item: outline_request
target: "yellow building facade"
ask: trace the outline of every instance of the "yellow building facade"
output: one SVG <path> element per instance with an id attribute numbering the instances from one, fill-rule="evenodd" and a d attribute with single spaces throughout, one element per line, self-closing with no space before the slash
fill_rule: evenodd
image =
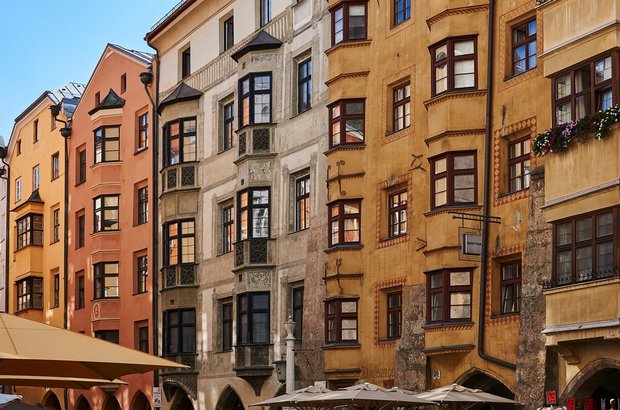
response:
<path id="1" fill-rule="evenodd" d="M 65 126 L 62 122 L 69 119 L 85 87 L 80 84 L 70 83 L 59 89 L 45 92 L 16 119 L 8 147 L 6 161 L 9 165 L 9 191 L 8 206 L 9 218 L 7 230 L 9 249 L 7 257 L 8 271 L 7 286 L 8 312 L 33 320 L 63 328 L 65 322 L 64 269 L 64 214 L 65 194 L 64 139 L 59 131 Z M 16 393 L 24 396 L 24 401 L 52 409 L 64 402 L 63 389 L 52 389 L 15 387 Z M 52 105 L 61 108 L 56 121 L 51 110 Z"/>

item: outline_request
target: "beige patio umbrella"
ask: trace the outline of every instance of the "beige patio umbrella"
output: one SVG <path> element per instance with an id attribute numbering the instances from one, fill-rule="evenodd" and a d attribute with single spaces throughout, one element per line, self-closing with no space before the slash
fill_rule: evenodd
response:
<path id="1" fill-rule="evenodd" d="M 304 388 L 297 390 L 292 393 L 279 396 L 250 405 L 251 406 L 260 406 L 279 407 L 283 406 L 292 407 L 299 410 L 316 409 L 317 407 L 313 405 L 304 404 L 304 400 L 308 400 L 321 394 L 332 392 L 330 389 L 316 386 L 309 386 Z"/>
<path id="2" fill-rule="evenodd" d="M 452 385 L 445 386 L 415 395 L 418 397 L 443 404 L 454 403 L 485 403 L 508 404 L 512 404 L 517 405 L 521 403 L 510 399 L 488 393 L 478 389 L 467 388 L 458 384 L 450 384 Z"/>
<path id="3" fill-rule="evenodd" d="M 92 337 L 0 312 L 0 375 L 11 376 L 39 376 L 113 380 L 127 374 L 139 373 L 168 368 L 187 368 L 187 366 Z"/>
<path id="4" fill-rule="evenodd" d="M 112 380 L 76 378 L 66 377 L 34 376 L 4 375 L 0 375 L 0 385 L 13 386 L 28 386 L 41 387 L 60 388 L 83 389 L 88 389 L 97 386 L 104 386 L 116 385 L 114 386 L 126 385 L 127 383 L 119 379 Z"/>

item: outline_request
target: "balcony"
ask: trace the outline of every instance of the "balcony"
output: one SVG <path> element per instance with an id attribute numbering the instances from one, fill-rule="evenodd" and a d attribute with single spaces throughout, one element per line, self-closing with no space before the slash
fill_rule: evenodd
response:
<path id="1" fill-rule="evenodd" d="M 246 268 L 260 266 L 272 266 L 275 262 L 275 239 L 250 239 L 235 243 L 235 269 L 232 271 L 237 271 Z"/>
<path id="2" fill-rule="evenodd" d="M 266 124 L 260 124 L 262 125 L 247 126 L 237 132 L 239 141 L 238 146 L 238 156 L 235 163 L 238 163 L 252 157 L 269 156 L 273 155 L 275 151 L 275 128 L 271 126 L 266 126 Z"/>
<path id="3" fill-rule="evenodd" d="M 182 265 L 171 266 L 162 268 L 162 273 L 163 279 L 162 283 L 164 289 L 185 286 L 193 286 L 197 285 L 196 276 L 196 264 L 184 264 Z"/>
<path id="4" fill-rule="evenodd" d="M 162 172 L 162 192 L 166 193 L 173 190 L 182 189 L 189 189 L 197 187 L 197 180 L 196 176 L 197 172 L 197 163 L 183 163 L 166 167 Z"/>
<path id="5" fill-rule="evenodd" d="M 197 355 L 195 354 L 181 354 L 179 355 L 165 355 L 164 358 L 190 367 L 186 369 L 179 369 L 175 368 L 165 369 L 159 373 L 163 376 L 179 374 L 198 373 L 199 369 L 198 370 Z"/>
<path id="6" fill-rule="evenodd" d="M 272 364 L 274 360 L 273 355 L 273 350 L 271 345 L 245 345 L 235 347 L 235 359 L 236 367 L 233 369 L 238 377 L 244 378 L 251 384 L 258 396 L 260 393 L 261 387 L 266 378 L 270 377 L 273 372 L 273 368 Z"/>

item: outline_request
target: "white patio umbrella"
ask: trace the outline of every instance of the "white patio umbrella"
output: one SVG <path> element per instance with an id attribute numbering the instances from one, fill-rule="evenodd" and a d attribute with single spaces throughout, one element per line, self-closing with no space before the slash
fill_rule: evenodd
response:
<path id="1" fill-rule="evenodd" d="M 443 404 L 450 403 L 486 403 L 509 404 L 522 404 L 517 401 L 488 393 L 478 389 L 467 388 L 458 384 L 450 384 L 452 385 L 445 386 L 421 393 L 416 395 L 417 397 Z"/>
<path id="2" fill-rule="evenodd" d="M 299 410 L 314 409 L 317 407 L 304 404 L 304 400 L 308 400 L 321 394 L 332 392 L 330 389 L 316 386 L 310 386 L 294 391 L 293 393 L 281 395 L 267 400 L 252 404 L 249 406 L 260 406 L 279 407 L 283 406 L 292 407 Z"/>

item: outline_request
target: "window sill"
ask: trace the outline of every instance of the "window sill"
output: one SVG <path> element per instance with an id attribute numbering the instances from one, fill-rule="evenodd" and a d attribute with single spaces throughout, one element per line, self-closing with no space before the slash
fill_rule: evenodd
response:
<path id="1" fill-rule="evenodd" d="M 103 235 L 111 235 L 120 233 L 120 229 L 116 229 L 118 230 L 113 230 L 99 231 L 91 233 L 90 236 L 92 238 Z"/>
<path id="2" fill-rule="evenodd" d="M 325 250 L 323 252 L 327 254 L 339 251 L 355 251 L 363 249 L 363 245 L 358 243 L 359 244 L 341 244 L 332 246 Z"/>
<path id="3" fill-rule="evenodd" d="M 138 155 L 148 150 L 148 146 L 143 148 L 139 148 L 134 152 L 133 156 Z"/>
<path id="4" fill-rule="evenodd" d="M 225 149 L 218 150 L 217 155 L 223 154 L 229 152 L 231 152 L 235 145 L 234 144 L 229 147 Z"/>
<path id="5" fill-rule="evenodd" d="M 511 196 L 517 194 L 518 194 L 524 191 L 528 191 L 529 190 L 529 186 L 527 187 L 522 189 L 509 192 L 500 193 L 497 198 L 500 199 Z"/>
<path id="6" fill-rule="evenodd" d="M 497 319 L 507 318 L 516 317 L 520 316 L 520 312 L 510 312 L 512 313 L 492 314 L 491 313 L 490 318 L 494 320 Z"/>
<path id="7" fill-rule="evenodd" d="M 298 230 L 294 230 L 289 232 L 288 235 L 293 235 L 298 234 L 309 231 L 309 227 L 307 228 L 306 228 Z"/>
<path id="8" fill-rule="evenodd" d="M 199 163 L 199 161 L 188 161 L 186 162 L 179 162 L 179 163 L 163 165 L 162 169 L 159 170 L 160 174 L 163 174 L 167 169 L 175 167 L 187 166 L 192 165 L 197 166 Z"/>
<path id="9" fill-rule="evenodd" d="M 289 116 L 289 120 L 295 119 L 296 118 L 310 111 L 311 111 L 312 107 L 313 106 L 309 106 L 309 107 L 302 111 L 298 111 L 293 115 L 290 118 Z"/>
<path id="10" fill-rule="evenodd" d="M 119 165 L 123 164 L 122 163 L 121 159 L 116 161 L 105 161 L 97 162 L 90 166 L 91 169 L 95 169 L 99 167 L 108 166 Z"/>
<path id="11" fill-rule="evenodd" d="M 28 312 L 30 310 L 44 311 L 42 307 L 27 307 L 20 310 L 16 310 L 15 313 L 15 314 L 19 314 Z"/>
<path id="12" fill-rule="evenodd" d="M 85 180 L 81 181 L 75 182 L 77 183 L 73 186 L 77 187 L 84 184 L 87 181 Z"/>
<path id="13" fill-rule="evenodd" d="M 533 67 L 525 71 L 515 74 L 511 74 L 504 77 L 503 81 L 509 81 L 516 78 L 520 77 L 520 76 L 528 73 L 537 68 L 538 66 L 534 67 Z"/>
<path id="14" fill-rule="evenodd" d="M 344 40 L 338 43 L 334 44 L 328 49 L 324 53 L 329 56 L 329 55 L 338 50 L 344 48 L 360 47 L 370 45 L 372 40 L 367 38 L 366 39 Z"/>
<path id="15" fill-rule="evenodd" d="M 252 123 L 244 125 L 233 131 L 238 135 L 241 132 L 247 128 L 254 127 L 274 127 L 278 124 L 271 122 L 267 122 L 269 123 Z"/>
<path id="16" fill-rule="evenodd" d="M 355 150 L 361 150 L 365 148 L 367 144 L 363 143 L 358 143 L 354 144 L 350 143 L 352 144 L 341 144 L 333 146 L 323 153 L 327 156 L 333 153 L 338 151 Z"/>
<path id="17" fill-rule="evenodd" d="M 232 249 L 229 251 L 225 252 L 221 252 L 216 255 L 218 257 L 229 255 L 233 254 L 233 250 Z"/>
<path id="18" fill-rule="evenodd" d="M 463 204 L 461 205 L 447 205 L 439 207 L 434 208 L 431 210 L 422 214 L 426 217 L 434 216 L 439 214 L 446 213 L 453 211 L 458 211 L 465 210 L 469 211 L 474 210 L 478 210 L 482 209 L 482 206 L 478 204 Z"/>
<path id="19" fill-rule="evenodd" d="M 137 292 L 132 294 L 132 296 L 147 295 L 148 293 L 148 291 L 144 291 L 142 292 Z"/>
<path id="20" fill-rule="evenodd" d="M 100 298 L 92 298 L 94 299 L 90 302 L 108 301 L 120 301 L 120 297 L 102 297 Z"/>
<path id="21" fill-rule="evenodd" d="M 460 327 L 465 326 L 469 327 L 474 325 L 474 321 L 468 320 L 470 321 L 451 321 L 435 322 L 427 324 L 421 325 L 422 329 L 432 329 L 443 328 Z"/>
<path id="22" fill-rule="evenodd" d="M 355 341 L 353 342 L 338 342 L 325 344 L 320 347 L 324 350 L 356 350 L 361 349 L 361 344 L 358 343 L 360 342 Z"/>
<path id="23" fill-rule="evenodd" d="M 402 334 L 401 336 L 388 338 L 385 337 L 377 339 L 378 343 L 381 343 L 388 344 L 396 342 L 402 338 Z"/>
<path id="24" fill-rule="evenodd" d="M 486 95 L 487 91 L 486 89 L 467 88 L 467 89 L 445 91 L 439 94 L 433 96 L 429 99 L 423 102 L 423 103 L 427 109 L 432 106 L 450 99 L 456 99 L 465 98 L 478 97 Z"/>

